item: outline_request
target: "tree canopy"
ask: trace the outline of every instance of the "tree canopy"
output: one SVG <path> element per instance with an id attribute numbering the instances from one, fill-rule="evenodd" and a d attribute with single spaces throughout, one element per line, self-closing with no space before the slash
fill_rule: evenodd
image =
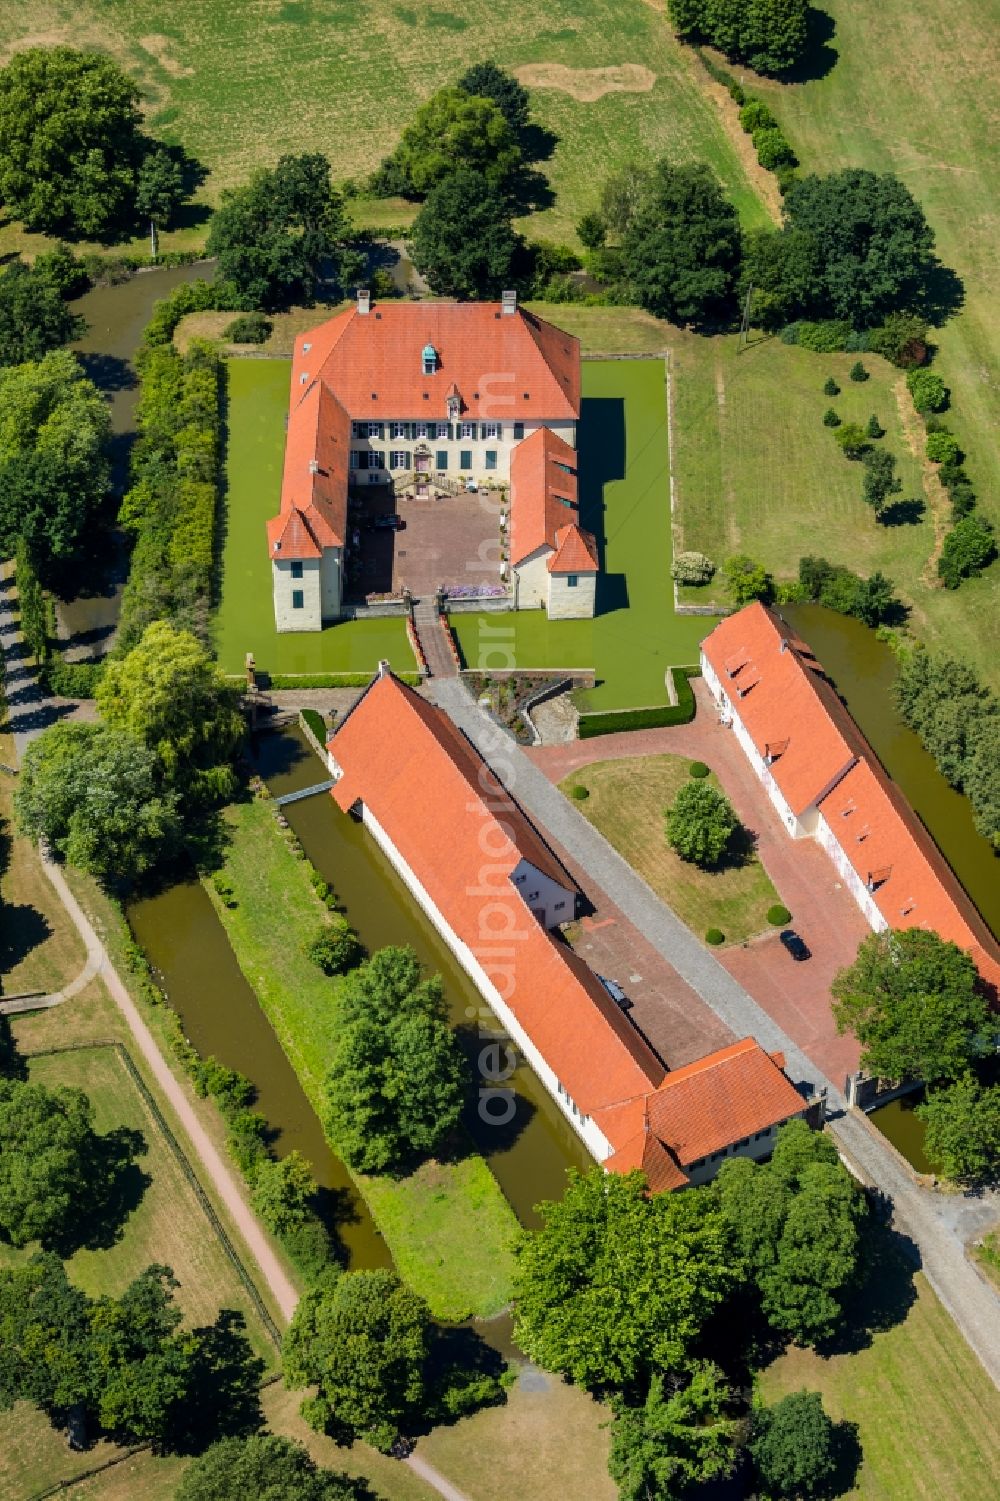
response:
<path id="1" fill-rule="evenodd" d="M 273 169 L 258 170 L 244 187 L 224 192 L 221 203 L 212 218 L 206 244 L 207 253 L 218 258 L 218 277 L 232 285 L 245 308 L 279 309 L 294 300 L 312 302 L 325 269 L 329 269 L 335 281 L 340 278 L 342 250 L 349 231 L 341 197 L 331 186 L 329 161 L 320 154 L 283 155 Z"/>
<path id="2" fill-rule="evenodd" d="M 509 206 L 504 196 L 474 171 L 456 170 L 432 188 L 410 231 L 409 248 L 415 266 L 436 294 L 466 298 L 494 298 L 512 279 L 515 258 L 521 242 L 513 227 Z"/>
<path id="3" fill-rule="evenodd" d="M 788 1395 L 770 1407 L 758 1407 L 753 1411 L 750 1451 L 765 1494 L 777 1498 L 794 1498 L 824 1495 L 837 1470 L 836 1427 L 824 1411 L 820 1394 L 803 1390 Z"/>
<path id="4" fill-rule="evenodd" d="M 54 1254 L 41 1254 L 13 1268 L 0 1270 L 0 1407 L 8 1408 L 16 1399 L 28 1400 L 60 1423 L 67 1408 L 79 1404 L 85 1411 L 87 1427 L 119 1442 L 149 1442 L 157 1452 L 192 1452 L 217 1436 L 251 1433 L 262 1425 L 257 1392 L 265 1363 L 255 1356 L 243 1331 L 243 1316 L 223 1310 L 212 1325 L 184 1330 L 173 1295 L 178 1285 L 169 1267 L 151 1265 L 117 1297 L 92 1299 L 69 1282 L 63 1265 Z"/>
<path id="5" fill-rule="evenodd" d="M 744 1157 L 724 1161 L 714 1186 L 731 1248 L 759 1292 L 762 1309 L 771 1326 L 801 1344 L 814 1344 L 832 1335 L 841 1323 L 844 1298 L 857 1277 L 861 1253 L 860 1228 L 866 1212 L 865 1200 L 839 1161 L 833 1141 L 796 1119 L 780 1129 L 771 1162 L 759 1165 Z"/>
<path id="6" fill-rule="evenodd" d="M 636 301 L 649 312 L 676 323 L 700 325 L 720 315 L 730 301 L 741 253 L 741 238 L 737 213 L 725 197 L 712 171 L 704 163 L 676 166 L 665 160 L 658 162 L 638 207 L 624 229 L 622 240 L 627 276 Z"/>
<path id="7" fill-rule="evenodd" d="M 33 47 L 17 52 L 0 72 L 0 199 L 32 230 L 100 239 L 130 217 L 136 170 L 145 146 L 140 135 L 140 92 L 135 84 L 107 54 L 57 47 Z"/>
<path id="8" fill-rule="evenodd" d="M 723 563 L 722 570 L 736 604 L 741 606 L 757 599 L 767 602 L 774 596 L 774 580 L 763 564 L 746 554 L 741 553 L 732 556 Z"/>
<path id="9" fill-rule="evenodd" d="M 13 262 L 0 275 L 0 365 L 16 365 L 39 360 L 47 353 L 79 336 L 85 326 L 84 321 L 70 310 L 51 279 L 20 262 Z"/>
<path id="10" fill-rule="evenodd" d="M 47 1244 L 60 1239 L 80 1215 L 79 1195 L 84 1191 L 98 1195 L 102 1169 L 100 1140 L 93 1128 L 93 1111 L 86 1093 L 76 1088 L 60 1087 L 51 1090 L 39 1084 L 12 1078 L 0 1078 L 0 1231 L 17 1247 L 37 1240 Z"/>
<path id="11" fill-rule="evenodd" d="M 495 61 L 487 60 L 472 67 L 459 79 L 457 87 L 466 94 L 488 99 L 494 103 L 506 120 L 515 138 L 520 138 L 528 126 L 530 97 L 527 89 L 511 74 L 499 66 Z"/>
<path id="12" fill-rule="evenodd" d="M 5 557 L 13 556 L 19 537 L 24 539 L 35 566 L 45 573 L 74 554 L 106 495 L 109 481 L 110 414 L 105 400 L 85 374 L 77 358 L 67 350 L 53 350 L 38 361 L 0 369 L 0 550 Z"/>
<path id="13" fill-rule="evenodd" d="M 666 1384 L 662 1376 L 653 1376 L 646 1401 L 640 1406 L 616 1405 L 608 1470 L 619 1487 L 620 1501 L 647 1501 L 653 1497 L 669 1497 L 730 1474 L 735 1467 L 737 1439 L 741 1424 L 728 1415 L 733 1396 L 718 1367 L 707 1362 L 696 1362 L 688 1372 Z"/>
<path id="14" fill-rule="evenodd" d="M 27 747 L 15 799 L 20 829 L 34 839 L 44 839 L 54 852 L 104 881 L 134 882 L 177 848 L 181 829 L 177 794 L 162 785 L 159 763 L 151 750 L 130 735 L 100 725 L 60 722 L 49 727 Z"/>
<path id="15" fill-rule="evenodd" d="M 720 790 L 701 780 L 694 780 L 681 786 L 666 816 L 667 840 L 683 859 L 706 868 L 718 865 L 739 826 L 739 820 L 731 804 Z"/>
<path id="16" fill-rule="evenodd" d="M 186 196 L 186 191 L 183 168 L 175 153 L 163 146 L 158 146 L 147 152 L 139 168 L 136 182 L 135 205 L 137 214 L 158 228 L 167 227 Z"/>
<path id="17" fill-rule="evenodd" d="M 226 1438 L 214 1443 L 183 1472 L 176 1493 L 176 1501 L 364 1501 L 375 1496 L 365 1482 L 318 1467 L 304 1446 L 288 1438 L 270 1434 L 254 1434 L 245 1438 Z"/>
<path id="18" fill-rule="evenodd" d="M 932 1089 L 916 1112 L 925 1124 L 924 1153 L 936 1171 L 954 1182 L 975 1185 L 994 1182 L 1000 1174 L 1000 1085 L 983 1086 L 972 1074 L 967 1074 L 945 1087 Z"/>
<path id="19" fill-rule="evenodd" d="M 732 60 L 745 62 L 756 71 L 765 74 L 779 74 L 792 68 L 805 55 L 808 39 L 808 0 L 699 0 L 668 0 L 669 13 L 676 31 L 683 37 L 710 43 Z"/>
<path id="20" fill-rule="evenodd" d="M 812 309 L 817 315 L 848 319 L 857 327 L 868 327 L 919 302 L 932 261 L 934 237 L 922 209 L 904 184 L 891 174 L 877 174 L 866 169 L 850 168 L 822 177 L 811 175 L 794 180 L 784 196 L 783 209 L 787 229 L 809 236 L 817 249 L 818 263 L 813 280 Z"/>
<path id="21" fill-rule="evenodd" d="M 425 1303 L 392 1272 L 381 1269 L 329 1275 L 301 1298 L 284 1341 L 282 1362 L 288 1386 L 316 1386 L 317 1395 L 303 1403 L 303 1414 L 313 1427 L 352 1438 L 363 1437 L 386 1451 L 420 1410 L 425 1393 L 425 1369 L 431 1335 L 430 1315 Z"/>
<path id="22" fill-rule="evenodd" d="M 169 783 L 184 784 L 189 790 L 224 793 L 231 785 L 228 765 L 242 737 L 245 726 L 236 706 L 237 696 L 196 637 L 159 620 L 146 628 L 139 642 L 126 656 L 110 660 L 96 695 L 98 707 L 108 727 L 122 731 L 152 751 Z"/>
<path id="23" fill-rule="evenodd" d="M 987 1004 L 977 987 L 977 971 L 969 955 L 931 930 L 913 928 L 902 931 L 873 933 L 862 940 L 854 963 L 838 971 L 831 986 L 835 1021 L 839 1032 L 852 1031 L 862 1045 L 861 1063 L 872 1075 L 888 1079 L 918 1078 L 929 1082 L 960 1077 L 983 1048 L 990 1022 Z"/>
<path id="24" fill-rule="evenodd" d="M 380 171 L 390 189 L 420 199 L 449 177 L 458 173 L 476 175 L 489 190 L 503 192 L 520 166 L 522 158 L 515 131 L 500 104 L 491 97 L 470 94 L 463 86 L 439 88 L 419 109 L 404 131 L 397 147 Z M 513 100 L 508 91 L 504 106 L 513 107 Z"/>
<path id="25" fill-rule="evenodd" d="M 468 1067 L 457 1040 L 444 1018 L 439 979 L 425 980 L 412 950 L 386 949 L 348 975 L 341 992 L 342 1019 L 326 1084 L 327 1120 L 332 1137 L 348 1164 L 363 1171 L 380 1171 L 434 1151 L 456 1127 L 468 1089 Z"/>
<path id="26" fill-rule="evenodd" d="M 732 1288 L 735 1278 L 727 1231 L 711 1197 L 697 1192 L 649 1195 L 643 1174 L 606 1174 L 596 1167 L 584 1175 L 571 1171 L 563 1200 L 541 1204 L 542 1228 L 526 1235 L 519 1249 L 514 1331 L 519 1345 L 537 1363 L 592 1389 L 633 1386 L 644 1390 L 653 1373 L 672 1374 L 684 1369 L 705 1322 Z"/>

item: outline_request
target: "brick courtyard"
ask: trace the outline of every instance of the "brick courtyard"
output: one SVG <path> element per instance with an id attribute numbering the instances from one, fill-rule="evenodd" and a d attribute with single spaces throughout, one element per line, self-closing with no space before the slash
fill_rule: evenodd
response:
<path id="1" fill-rule="evenodd" d="M 500 581 L 498 498 L 485 493 L 464 493 L 439 499 L 395 497 L 391 486 L 379 485 L 362 492 L 360 505 L 351 507 L 350 527 L 360 533 L 360 572 L 350 580 L 351 597 L 376 592 L 397 592 L 407 586 L 417 598 L 432 595 L 438 586 L 498 585 Z M 406 524 L 404 530 L 365 531 L 365 520 L 397 511 Z"/>
<path id="2" fill-rule="evenodd" d="M 853 960 L 860 941 L 870 930 L 824 851 L 811 839 L 793 841 L 785 831 L 730 730 L 721 727 L 704 684 L 694 682 L 698 711 L 691 724 L 535 748 L 526 752 L 553 782 L 592 762 L 630 756 L 676 754 L 704 760 L 715 771 L 745 826 L 756 836 L 758 854 L 813 956 L 806 962 L 795 962 L 784 950 L 775 931 L 744 945 L 714 951 L 725 967 L 836 1084 L 857 1067 L 858 1045 L 851 1036 L 838 1037 L 830 1010 L 829 987 L 836 970 Z M 633 1016 L 645 1031 L 644 1017 L 663 1013 L 656 1025 L 686 1051 L 689 1030 L 700 1031 L 705 1019 L 676 1005 L 674 986 L 687 990 L 677 975 L 650 972 L 643 986 L 642 1015 L 638 1001 Z M 620 969 L 601 969 L 600 944 L 623 941 L 622 960 L 646 942 L 634 932 L 602 938 L 600 927 L 592 933 L 593 953 L 581 950 L 594 967 L 619 982 L 631 997 L 633 991 Z M 715 1032 L 706 1030 L 700 1052 L 719 1045 Z M 664 989 L 664 1004 L 657 1009 L 655 992 Z M 633 969 L 641 974 L 644 965 L 637 961 Z M 652 1031 L 649 1039 L 664 1052 Z M 666 1051 L 665 1062 L 677 1065 Z M 712 1027 L 721 1026 L 712 1015 Z"/>

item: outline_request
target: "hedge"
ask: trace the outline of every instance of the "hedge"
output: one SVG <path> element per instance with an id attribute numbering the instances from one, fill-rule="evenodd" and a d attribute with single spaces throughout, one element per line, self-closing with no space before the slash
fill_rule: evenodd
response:
<path id="1" fill-rule="evenodd" d="M 579 716 L 578 732 L 580 740 L 605 734 L 634 730 L 664 727 L 691 722 L 695 713 L 695 699 L 688 678 L 700 675 L 700 667 L 676 667 L 670 669 L 678 701 L 676 705 L 666 704 L 660 706 L 611 711 L 584 713 Z"/>
<path id="2" fill-rule="evenodd" d="M 104 661 L 67 662 L 58 650 L 54 604 L 43 591 L 26 545 L 20 539 L 15 554 L 15 573 L 18 596 L 21 632 L 28 650 L 36 665 L 39 681 L 45 691 L 57 696 L 75 699 L 93 698 L 104 671 Z"/>
<path id="3" fill-rule="evenodd" d="M 257 669 L 257 681 L 263 691 L 276 690 L 315 689 L 353 687 L 366 687 L 375 675 L 374 670 L 366 673 L 348 672 L 335 672 L 301 675 L 273 674 Z M 419 686 L 424 679 L 418 672 L 396 672 L 395 676 L 408 686 Z M 228 675 L 230 681 L 241 682 L 245 680 L 243 674 Z"/>
<path id="4" fill-rule="evenodd" d="M 325 744 L 328 737 L 328 728 L 323 715 L 313 708 L 303 708 L 300 712 L 303 719 L 321 745 Z"/>

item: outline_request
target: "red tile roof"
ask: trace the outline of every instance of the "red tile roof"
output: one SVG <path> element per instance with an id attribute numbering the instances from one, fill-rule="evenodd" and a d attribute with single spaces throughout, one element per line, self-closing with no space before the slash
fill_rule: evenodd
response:
<path id="1" fill-rule="evenodd" d="M 737 1141 L 789 1119 L 803 1111 L 806 1103 L 783 1073 L 783 1055 L 767 1053 L 753 1038 L 747 1038 L 669 1073 L 648 1101 L 649 1128 L 668 1148 L 684 1169 Z"/>
<path id="2" fill-rule="evenodd" d="M 509 1005 L 522 1029 L 580 1110 L 593 1119 L 614 1150 L 606 1166 L 623 1172 L 641 1166 L 654 1189 L 680 1187 L 688 1180 L 678 1163 L 690 1140 L 710 1137 L 726 1145 L 753 1129 L 776 1123 L 801 1108 L 801 1101 L 775 1064 L 750 1040 L 671 1075 L 584 961 L 535 919 L 509 878 L 522 857 L 569 890 L 573 882 L 523 813 L 448 717 L 386 672 L 369 687 L 330 740 L 330 752 L 342 773 L 332 794 L 345 812 L 360 802 L 394 846 L 457 938 L 469 948 Z M 684 1109 L 693 1111 L 692 1124 L 685 1124 Z"/>
<path id="3" fill-rule="evenodd" d="M 487 420 L 561 421 L 578 419 L 580 408 L 580 341 L 522 308 L 503 315 L 499 303 L 391 302 L 375 306 L 365 315 L 352 307 L 296 339 L 293 360 L 293 389 L 303 374 L 326 383 L 353 419 L 384 418 L 445 420 L 447 391 L 454 385 L 461 395 L 463 414 Z M 428 343 L 437 351 L 437 371 L 423 375 L 422 352 Z"/>
<path id="4" fill-rule="evenodd" d="M 702 649 L 760 754 L 773 754 L 770 773 L 796 815 L 816 803 L 851 866 L 866 884 L 872 876 L 872 899 L 890 927 L 900 929 L 919 925 L 937 932 L 971 954 L 984 981 L 995 989 L 1000 988 L 1000 946 L 913 809 L 889 776 L 806 644 L 795 637 L 774 613 L 756 602 L 721 622 L 702 643 Z M 739 687 L 755 682 L 741 697 Z"/>
<path id="5" fill-rule="evenodd" d="M 771 612 L 757 602 L 722 620 L 702 642 L 702 649 L 762 757 L 784 740 L 785 747 L 770 766 L 772 777 L 796 816 L 819 799 L 855 761 L 860 733 L 822 675 L 807 646 L 793 636 Z"/>
<path id="6" fill-rule="evenodd" d="M 868 887 L 874 903 L 891 928 L 900 930 L 914 927 L 929 928 L 971 954 L 981 975 L 995 989 L 1000 989 L 1000 950 L 988 928 L 921 822 L 878 762 L 858 761 L 820 805 L 820 811 L 854 870 Z"/>
<path id="7" fill-rule="evenodd" d="M 547 568 L 550 573 L 563 574 L 579 574 L 599 571 L 599 561 L 596 540 L 593 535 L 573 523 L 559 529 L 555 535 L 555 551 L 547 560 Z"/>
<path id="8" fill-rule="evenodd" d="M 577 453 L 567 442 L 547 428 L 541 426 L 518 445 L 511 457 L 511 563 L 516 566 L 541 547 L 555 547 L 557 531 L 575 518 L 578 504 Z"/>
<path id="9" fill-rule="evenodd" d="M 322 382 L 314 380 L 300 393 L 293 375 L 285 451 L 279 516 L 268 521 L 269 550 L 273 556 L 298 559 L 316 557 L 323 547 L 345 545 L 351 423 L 344 408 Z M 287 528 L 286 519 L 296 513 L 304 519 L 311 539 L 305 537 L 302 528 Z M 281 541 L 280 551 L 275 554 L 275 541 Z"/>

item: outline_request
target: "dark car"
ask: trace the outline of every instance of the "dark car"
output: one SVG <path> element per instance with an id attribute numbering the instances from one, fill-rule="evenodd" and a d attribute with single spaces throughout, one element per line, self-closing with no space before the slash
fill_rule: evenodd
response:
<path id="1" fill-rule="evenodd" d="M 406 523 L 404 518 L 396 513 L 378 515 L 369 524 L 372 529 L 379 530 L 400 530 L 405 529 Z"/>
<path id="2" fill-rule="evenodd" d="M 792 930 L 788 929 L 781 932 L 780 941 L 792 958 L 797 961 L 802 961 L 811 957 L 811 952 L 802 938 Z"/>

